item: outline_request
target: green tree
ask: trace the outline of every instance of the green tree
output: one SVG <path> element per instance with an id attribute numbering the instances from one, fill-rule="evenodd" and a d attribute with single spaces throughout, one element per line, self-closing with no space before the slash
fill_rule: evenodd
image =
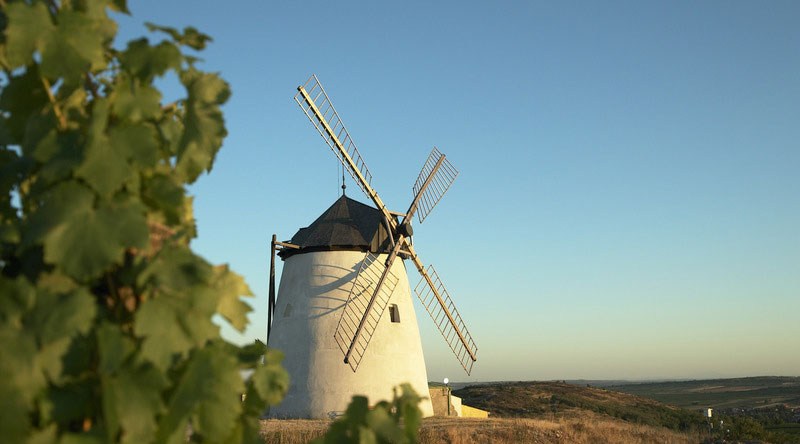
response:
<path id="1" fill-rule="evenodd" d="M 258 441 L 258 416 L 268 405 L 278 403 L 288 387 L 288 376 L 280 365 L 281 355 L 258 342 L 241 348 L 223 341 L 211 317 L 218 313 L 239 331 L 244 329 L 250 307 L 239 297 L 252 295 L 242 278 L 223 266 L 213 266 L 192 251 L 189 243 L 196 235 L 191 199 L 185 187 L 211 168 L 226 132 L 220 108 L 231 92 L 219 75 L 198 70 L 196 59 L 181 52 L 186 47 L 201 51 L 210 38 L 190 27 L 182 31 L 150 24 L 150 30 L 165 33 L 166 39 L 153 44 L 145 38 L 129 42 L 123 51 L 111 47 L 117 24 L 107 16 L 107 9 L 127 12 L 124 0 L 0 1 L 0 82 L 0 344 L 0 427 L 3 443 L 184 442 L 190 429 L 192 441 L 213 443 Z M 152 82 L 170 71 L 176 74 L 185 89 L 185 98 L 166 105 Z M 245 383 L 242 371 L 253 372 Z"/>

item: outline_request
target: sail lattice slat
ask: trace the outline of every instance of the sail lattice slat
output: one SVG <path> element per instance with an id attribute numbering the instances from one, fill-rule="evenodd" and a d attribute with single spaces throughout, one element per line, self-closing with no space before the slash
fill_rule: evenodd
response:
<path id="1" fill-rule="evenodd" d="M 432 265 L 430 265 L 425 272 L 434 286 L 429 285 L 428 280 L 424 274 L 414 290 L 420 300 L 467 374 L 470 374 L 474 361 L 472 357 L 476 355 L 477 348 L 450 296 Z"/>
<path id="2" fill-rule="evenodd" d="M 367 308 L 377 285 L 386 267 L 385 263 L 372 254 L 368 252 L 362 262 L 358 274 L 354 280 L 345 306 L 335 332 L 334 337 L 341 351 L 345 356 L 352 343 L 354 348 L 347 362 L 351 368 L 355 372 L 378 325 L 391 296 L 399 280 L 391 271 L 387 274 L 386 278 L 369 313 L 367 313 Z M 365 322 L 363 329 L 355 344 L 353 343 L 359 324 L 363 318 Z"/>
<path id="3" fill-rule="evenodd" d="M 436 171 L 429 185 L 423 190 L 418 203 L 417 213 L 420 223 L 425 219 L 449 188 L 459 173 L 445 157 L 440 167 Z M 413 188 L 413 193 L 415 198 L 433 170 L 439 159 L 445 156 L 434 147 L 423 167 Z"/>
<path id="4" fill-rule="evenodd" d="M 372 175 L 364 162 L 349 133 L 345 127 L 328 96 L 316 76 L 312 75 L 303 87 L 298 88 L 298 92 L 295 96 L 295 100 L 326 142 L 334 152 L 358 185 L 367 196 L 371 197 L 359 174 L 366 181 L 367 186 L 371 186 Z M 345 152 L 352 160 L 352 164 L 345 159 L 341 151 Z M 354 168 L 358 170 L 359 175 L 355 173 Z"/>

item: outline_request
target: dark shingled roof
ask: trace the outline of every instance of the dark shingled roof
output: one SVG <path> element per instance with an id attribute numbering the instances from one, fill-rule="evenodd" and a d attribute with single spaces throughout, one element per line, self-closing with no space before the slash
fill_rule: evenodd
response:
<path id="1" fill-rule="evenodd" d="M 375 254 L 387 253 L 392 249 L 381 211 L 349 198 L 343 195 L 308 227 L 302 228 L 291 238 L 290 243 L 298 245 L 301 249 L 285 248 L 278 253 L 284 259 L 294 254 L 316 251 L 349 250 L 354 251 L 370 251 Z"/>

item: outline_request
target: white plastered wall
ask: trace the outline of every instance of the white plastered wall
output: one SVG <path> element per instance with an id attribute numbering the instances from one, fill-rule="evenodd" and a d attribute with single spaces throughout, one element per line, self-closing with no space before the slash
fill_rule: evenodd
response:
<path id="1" fill-rule="evenodd" d="M 333 336 L 351 287 L 365 253 L 354 251 L 326 251 L 292 255 L 285 261 L 279 287 L 269 346 L 283 351 L 285 355 L 283 364 L 289 373 L 291 381 L 287 396 L 279 406 L 270 408 L 269 416 L 280 418 L 330 418 L 342 414 L 354 394 L 368 396 L 370 406 L 381 400 L 390 400 L 393 395 L 392 388 L 408 381 L 420 396 L 427 397 L 419 404 L 424 416 L 433 416 L 433 410 L 428 395 L 427 376 L 417 321 L 404 262 L 399 259 L 393 263 L 392 272 L 400 279 L 388 303 L 397 305 L 400 317 L 400 323 L 391 323 L 387 307 L 356 372 L 343 362 L 343 354 L 336 343 Z M 379 260 L 384 261 L 387 255 L 380 255 Z"/>

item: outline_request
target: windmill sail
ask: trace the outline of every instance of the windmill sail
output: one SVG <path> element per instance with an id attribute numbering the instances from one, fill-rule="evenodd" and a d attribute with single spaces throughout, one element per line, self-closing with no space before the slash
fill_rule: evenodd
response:
<path id="1" fill-rule="evenodd" d="M 459 173 L 438 149 L 434 147 L 423 167 L 413 188 L 415 199 L 417 202 L 418 209 L 417 213 L 420 223 L 427 217 L 441 198 L 449 188 Z M 426 186 L 426 180 L 433 175 L 430 183 Z M 437 163 L 442 159 L 441 165 L 437 168 Z"/>
<path id="2" fill-rule="evenodd" d="M 347 362 L 353 371 L 356 370 L 377 327 L 392 294 L 398 282 L 398 278 L 388 270 L 386 264 L 371 253 L 367 252 L 355 279 L 335 332 L 334 337 L 342 352 L 346 356 L 350 352 Z M 384 271 L 388 271 L 386 278 L 376 293 L 376 288 Z M 369 308 L 370 300 L 375 294 L 375 303 Z M 364 323 L 362 330 L 356 338 L 362 319 Z"/>
<path id="3" fill-rule="evenodd" d="M 312 75 L 304 85 L 299 87 L 294 99 L 298 103 L 309 119 L 352 176 L 364 193 L 370 198 L 374 192 L 371 188 L 372 175 L 367 167 L 353 141 L 330 100 L 316 76 Z"/>
<path id="4" fill-rule="evenodd" d="M 414 290 L 420 300 L 425 307 L 435 324 L 466 372 L 470 374 L 473 364 L 476 359 L 477 348 L 450 296 L 432 265 L 426 270 L 421 270 L 422 277 Z"/>

